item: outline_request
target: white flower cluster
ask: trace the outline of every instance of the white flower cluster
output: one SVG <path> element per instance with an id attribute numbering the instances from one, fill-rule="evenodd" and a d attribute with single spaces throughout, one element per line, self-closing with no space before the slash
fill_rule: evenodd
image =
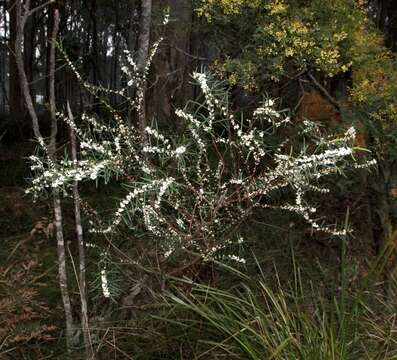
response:
<path id="1" fill-rule="evenodd" d="M 205 101 L 209 113 L 208 116 L 208 125 L 202 124 L 203 129 L 207 132 L 212 132 L 213 123 L 215 120 L 215 106 L 219 104 L 219 100 L 215 97 L 213 95 L 208 84 L 207 77 L 205 73 L 193 72 L 193 78 L 198 82 L 205 97 Z"/>
<path id="2" fill-rule="evenodd" d="M 275 106 L 274 100 L 270 99 L 269 99 L 264 102 L 263 106 L 259 107 L 255 110 L 254 109 L 253 116 L 255 117 L 259 117 L 266 116 L 270 120 L 270 122 L 273 117 L 278 118 L 280 118 L 281 114 L 276 110 L 274 108 L 274 104 Z"/>
<path id="3" fill-rule="evenodd" d="M 154 127 L 145 127 L 146 141 L 141 141 L 136 128 L 126 126 L 116 112 L 111 112 L 116 120 L 106 125 L 87 115 L 81 117 L 82 125 L 78 126 L 69 119 L 65 119 L 75 130 L 80 140 L 82 150 L 78 162 L 72 162 L 64 159 L 53 165 L 37 157 L 31 157 L 32 168 L 38 175 L 33 181 L 31 191 L 37 192 L 48 187 L 59 187 L 66 191 L 70 181 L 96 180 L 103 176 L 121 176 L 129 191 L 119 204 L 112 218 L 102 222 L 103 228 L 92 228 L 93 232 L 111 233 L 122 223 L 161 241 L 164 256 L 168 257 L 180 248 L 201 253 L 204 259 L 213 258 L 214 254 L 229 247 L 232 234 L 244 218 L 248 217 L 256 207 L 290 211 L 300 215 L 316 230 L 341 235 L 344 231 L 323 224 L 317 214 L 317 208 L 309 203 L 309 193 L 316 192 L 325 197 L 329 190 L 320 184 L 323 177 L 336 173 L 350 164 L 356 167 L 371 166 L 371 161 L 358 164 L 354 156 L 353 141 L 355 137 L 355 129 L 350 127 L 341 138 L 331 139 L 321 138 L 317 149 L 310 152 L 291 150 L 287 140 L 273 146 L 269 145 L 269 139 L 279 127 L 289 125 L 290 119 L 277 109 L 275 101 L 268 99 L 254 111 L 252 118 L 244 118 L 238 123 L 235 114 L 230 110 L 226 91 L 214 91 L 212 79 L 205 72 L 192 74 L 204 94 L 204 103 L 192 111 L 177 109 L 175 113 L 185 126 L 184 134 L 164 135 Z M 143 94 L 139 89 L 147 74 L 148 68 L 140 72 L 131 54 L 126 52 L 127 63 L 122 70 L 129 80 L 127 86 L 139 86 L 135 98 L 129 102 L 139 109 Z M 277 204 L 272 198 L 280 191 L 288 191 L 294 194 L 289 200 Z M 242 263 L 246 261 L 235 254 L 225 254 L 225 258 Z M 105 272 L 102 281 L 104 294 L 108 294 Z M 157 47 L 156 43 L 149 59 L 148 67 Z"/>
<path id="4" fill-rule="evenodd" d="M 111 294 L 109 288 L 108 282 L 106 269 L 102 269 L 101 272 L 101 281 L 103 296 L 106 298 L 110 298 Z"/>
<path id="5" fill-rule="evenodd" d="M 33 161 L 31 168 L 32 171 L 36 172 L 36 177 L 32 179 L 30 188 L 26 190 L 26 194 L 33 194 L 35 197 L 44 190 L 59 188 L 66 190 L 65 188 L 72 185 L 74 181 L 79 182 L 88 179 L 95 180 L 100 176 L 103 171 L 113 169 L 118 169 L 118 162 L 117 158 L 101 160 L 86 160 L 75 162 L 68 160 L 64 160 L 57 164 L 46 163 L 36 160 L 36 157 L 30 157 L 31 161 Z"/>

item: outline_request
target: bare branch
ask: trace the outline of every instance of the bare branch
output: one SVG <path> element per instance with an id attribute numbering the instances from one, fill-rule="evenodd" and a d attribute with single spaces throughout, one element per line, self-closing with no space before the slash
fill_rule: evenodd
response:
<path id="1" fill-rule="evenodd" d="M 52 0 L 48 1 L 34 8 L 29 11 L 29 15 L 32 15 L 33 13 L 38 11 L 45 7 L 46 7 L 55 2 L 55 0 Z"/>
<path id="2" fill-rule="evenodd" d="M 339 104 L 329 93 L 317 80 L 311 72 L 308 72 L 308 77 L 311 79 L 315 86 L 319 87 L 318 88 L 333 106 L 339 111 L 340 111 L 340 106 Z"/>
<path id="3" fill-rule="evenodd" d="M 208 61 L 208 58 L 197 56 L 191 54 L 187 52 L 175 45 L 170 45 L 170 47 L 175 49 L 175 50 L 192 59 L 197 60 L 204 61 Z"/>

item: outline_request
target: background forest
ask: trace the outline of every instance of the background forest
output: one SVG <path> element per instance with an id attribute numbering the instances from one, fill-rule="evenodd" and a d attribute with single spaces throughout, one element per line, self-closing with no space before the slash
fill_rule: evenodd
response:
<path id="1" fill-rule="evenodd" d="M 397 6 L 394 0 L 26 0 L 0 1 L 0 359 L 392 359 L 397 359 L 397 166 Z"/>

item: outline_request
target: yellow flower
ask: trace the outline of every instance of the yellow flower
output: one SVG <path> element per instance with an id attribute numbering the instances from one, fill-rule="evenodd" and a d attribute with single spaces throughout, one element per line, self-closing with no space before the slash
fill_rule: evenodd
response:
<path id="1" fill-rule="evenodd" d="M 269 11 L 270 15 L 278 15 L 286 12 L 288 8 L 288 6 L 284 1 L 280 0 L 274 0 L 269 4 L 264 7 Z"/>
<path id="2" fill-rule="evenodd" d="M 295 53 L 294 49 L 292 48 L 287 48 L 285 51 L 285 56 L 288 57 L 292 57 Z"/>

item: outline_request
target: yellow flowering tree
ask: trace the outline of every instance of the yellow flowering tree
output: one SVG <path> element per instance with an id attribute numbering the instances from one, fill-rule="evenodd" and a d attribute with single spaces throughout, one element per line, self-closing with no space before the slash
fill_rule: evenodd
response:
<path id="1" fill-rule="evenodd" d="M 201 0 L 197 9 L 198 13 L 230 37 L 235 35 L 236 41 L 224 45 L 223 52 L 226 56 L 217 63 L 217 70 L 233 83 L 238 81 L 243 83 L 244 87 L 250 89 L 258 86 L 258 81 L 269 80 L 278 81 L 283 76 L 310 69 L 319 71 L 329 78 L 347 71 L 352 66 L 353 62 L 350 49 L 354 44 L 353 34 L 357 33 L 363 25 L 366 19 L 360 6 L 351 0 L 338 0 L 327 2 L 316 0 L 223 0 L 219 1 L 209 0 Z"/>

